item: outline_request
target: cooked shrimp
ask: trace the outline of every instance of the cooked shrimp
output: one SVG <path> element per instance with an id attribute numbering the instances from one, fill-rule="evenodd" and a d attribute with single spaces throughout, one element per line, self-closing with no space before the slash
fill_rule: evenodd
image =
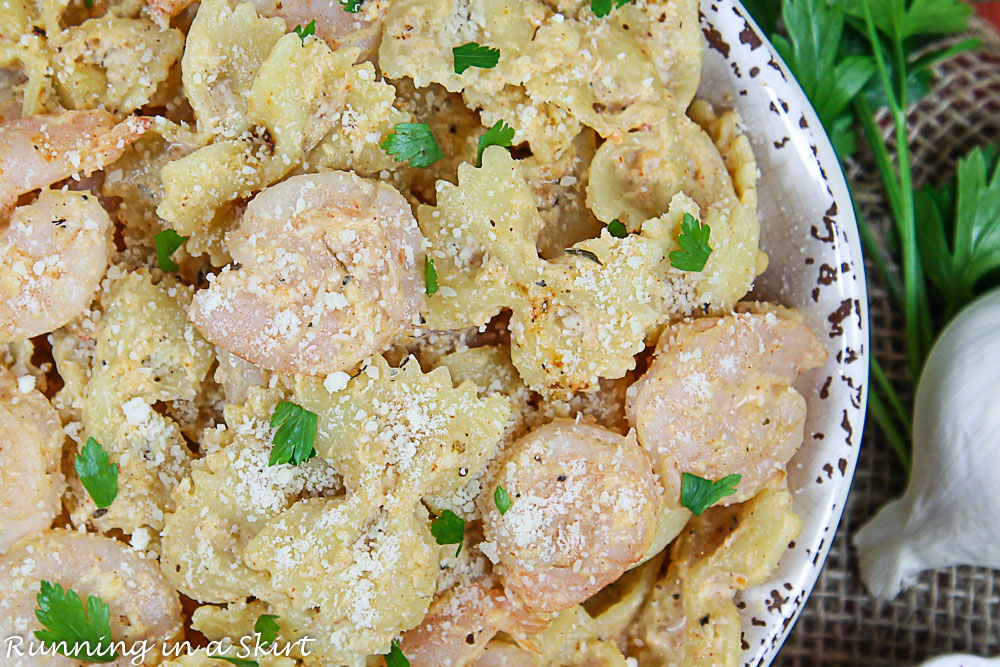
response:
<path id="1" fill-rule="evenodd" d="M 62 425 L 58 415 L 45 396 L 34 388 L 33 376 L 25 375 L 20 383 L 10 371 L 0 368 L 0 554 L 26 535 L 47 528 L 60 509 L 60 499 L 64 486 L 60 466 L 63 437 Z"/>
<path id="2" fill-rule="evenodd" d="M 805 399 L 790 386 L 799 374 L 823 364 L 827 353 L 815 334 L 786 310 L 784 315 L 747 313 L 684 322 L 665 330 L 660 338 L 652 367 L 629 390 L 627 413 L 666 490 L 668 504 L 679 504 L 681 473 L 687 472 L 713 481 L 737 472 L 743 476 L 735 494 L 721 502 L 728 504 L 741 502 L 755 496 L 768 482 L 783 476 L 785 465 L 801 445 L 806 411 Z"/>
<path id="3" fill-rule="evenodd" d="M 13 120 L 0 124 L 0 213 L 9 211 L 20 195 L 52 184 L 76 174 L 86 175 L 118 159 L 126 147 L 138 139 L 153 122 L 152 118 L 131 117 L 116 125 L 114 117 L 106 111 L 100 110 L 68 111 L 59 114 L 41 115 Z"/>
<path id="4" fill-rule="evenodd" d="M 74 191 L 44 191 L 35 202 L 15 209 L 8 226 L 0 230 L 0 262 L 4 268 L 0 275 L 0 342 L 21 340 L 52 331 L 68 323 L 88 305 L 106 271 L 108 260 L 107 230 L 110 224 L 109 216 L 93 194 Z"/>
<path id="5" fill-rule="evenodd" d="M 157 647 L 178 637 L 182 630 L 181 609 L 178 595 L 166 581 L 153 560 L 145 560 L 124 543 L 105 537 L 62 530 L 44 532 L 22 541 L 0 561 L 0 615 L 7 623 L 7 634 L 24 640 L 21 650 L 26 651 L 28 642 L 35 641 L 32 632 L 42 627 L 35 617 L 36 597 L 42 580 L 74 590 L 84 602 L 91 595 L 99 596 L 110 608 L 111 635 L 114 641 L 124 641 L 126 646 L 144 640 Z M 20 667 L 32 665 L 76 665 L 80 662 L 62 656 L 25 656 L 4 664 Z M 132 658 L 120 655 L 114 665 L 127 665 Z"/>
<path id="6" fill-rule="evenodd" d="M 363 3 L 358 13 L 347 12 L 340 3 L 329 0 L 250 0 L 259 15 L 268 18 L 283 18 L 289 31 L 298 26 L 305 26 L 315 19 L 316 36 L 323 40 L 333 49 L 344 47 L 356 47 L 361 49 L 360 60 L 365 60 L 373 56 L 381 41 L 382 29 L 382 0 L 369 0 Z M 160 27 L 168 27 L 171 18 L 192 4 L 196 0 L 148 0 L 148 10 L 151 17 Z"/>
<path id="7" fill-rule="evenodd" d="M 446 592 L 433 603 L 421 624 L 402 635 L 401 648 L 413 667 L 456 667 L 472 663 L 484 650 L 487 644 L 498 632 L 503 631 L 516 638 L 524 638 L 527 633 L 540 631 L 545 624 L 531 615 L 501 591 L 483 583 L 467 585 L 461 585 Z"/>
<path id="8" fill-rule="evenodd" d="M 557 612 L 582 602 L 618 577 L 643 557 L 654 538 L 661 498 L 648 459 L 631 434 L 626 437 L 597 426 L 578 424 L 571 420 L 557 420 L 533 431 L 511 446 L 490 490 L 481 501 L 485 537 L 496 549 L 505 588 L 524 602 L 529 609 L 545 612 Z M 499 485 L 507 490 L 512 505 L 502 516 L 494 503 L 492 489 Z"/>
<path id="9" fill-rule="evenodd" d="M 189 313 L 192 321 L 208 340 L 242 358 L 270 370 L 316 375 L 345 370 L 382 349 L 411 326 L 423 303 L 424 281 L 417 268 L 426 244 L 406 200 L 390 186 L 343 172 L 295 176 L 262 192 L 248 206 L 238 230 L 227 237 L 233 259 L 243 267 L 225 270 L 215 278 L 211 287 L 196 294 Z"/>

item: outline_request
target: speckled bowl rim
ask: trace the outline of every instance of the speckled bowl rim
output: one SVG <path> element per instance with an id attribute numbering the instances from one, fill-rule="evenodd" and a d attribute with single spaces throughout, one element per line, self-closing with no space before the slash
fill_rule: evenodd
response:
<path id="1" fill-rule="evenodd" d="M 761 667 L 771 664 L 805 604 L 830 548 L 855 471 L 865 416 L 868 379 L 868 302 L 862 251 L 851 199 L 840 164 L 817 115 L 779 55 L 737 0 L 702 0 L 701 27 L 707 43 L 700 96 L 718 108 L 739 110 L 760 167 L 761 245 L 771 258 L 771 266 L 758 280 L 753 295 L 797 308 L 829 349 L 828 364 L 803 376 L 795 386 L 807 400 L 808 414 L 803 446 L 787 467 L 795 509 L 804 522 L 803 532 L 792 544 L 769 581 L 736 597 L 743 628 L 743 665 Z"/>

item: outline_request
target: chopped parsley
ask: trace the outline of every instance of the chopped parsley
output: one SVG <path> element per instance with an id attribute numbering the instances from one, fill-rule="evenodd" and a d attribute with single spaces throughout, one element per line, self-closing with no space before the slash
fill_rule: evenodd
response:
<path id="1" fill-rule="evenodd" d="M 294 28 L 294 32 L 300 39 L 304 45 L 306 37 L 315 35 L 316 31 L 316 23 L 314 18 L 305 27 L 298 25 Z"/>
<path id="2" fill-rule="evenodd" d="M 400 123 L 394 126 L 393 132 L 384 139 L 380 146 L 386 153 L 394 157 L 395 161 L 400 162 L 409 160 L 409 166 L 419 168 L 427 167 L 444 157 L 443 153 L 437 143 L 429 126 L 424 123 Z"/>
<path id="3" fill-rule="evenodd" d="M 689 213 L 685 213 L 682 221 L 680 234 L 678 240 L 681 250 L 671 252 L 669 256 L 673 267 L 683 271 L 699 272 L 703 270 L 712 251 L 709 245 L 710 233 L 710 227 L 703 224 Z"/>
<path id="4" fill-rule="evenodd" d="M 276 407 L 270 419 L 270 428 L 277 428 L 269 461 L 270 466 L 287 463 L 297 466 L 317 454 L 314 447 L 318 418 L 317 414 L 303 408 L 295 403 L 288 401 L 281 401 Z"/>
<path id="5" fill-rule="evenodd" d="M 607 226 L 608 232 L 612 237 L 621 239 L 628 236 L 628 231 L 625 225 L 619 219 L 613 219 Z"/>
<path id="6" fill-rule="evenodd" d="M 397 639 L 392 642 L 390 653 L 385 656 L 386 667 L 409 667 L 410 663 L 400 648 L 400 641 Z"/>
<path id="7" fill-rule="evenodd" d="M 92 9 L 94 4 L 94 0 L 83 0 L 83 3 L 86 9 Z"/>
<path id="8" fill-rule="evenodd" d="M 736 487 L 743 477 L 739 474 L 732 474 L 714 482 L 689 473 L 682 473 L 681 505 L 693 512 L 696 516 L 700 516 L 705 510 L 720 500 L 736 493 Z"/>
<path id="9" fill-rule="evenodd" d="M 515 133 L 514 129 L 509 126 L 502 120 L 498 120 L 488 131 L 479 138 L 478 143 L 476 164 L 477 168 L 482 166 L 482 157 L 485 150 L 488 146 L 495 145 L 505 147 L 511 147 Z"/>
<path id="10" fill-rule="evenodd" d="M 457 74 L 461 74 L 470 67 L 489 69 L 496 67 L 499 61 L 500 53 L 499 49 L 483 46 L 475 42 L 469 43 L 453 48 L 454 64 L 454 69 Z"/>
<path id="11" fill-rule="evenodd" d="M 339 0 L 339 3 L 344 11 L 348 13 L 357 13 L 360 11 L 360 7 L 362 3 L 362 0 Z"/>
<path id="12" fill-rule="evenodd" d="M 187 237 L 180 236 L 174 229 L 167 229 L 156 234 L 154 238 L 157 261 L 161 270 L 165 272 L 175 272 L 179 270 L 179 265 L 171 259 L 171 255 L 178 250 L 181 245 L 187 240 Z"/>
<path id="13" fill-rule="evenodd" d="M 511 502 L 508 491 L 501 486 L 497 486 L 494 493 L 494 500 L 497 508 L 501 515 L 504 516 L 511 506 Z"/>
<path id="14" fill-rule="evenodd" d="M 439 290 L 438 275 L 435 267 L 433 258 L 425 254 L 425 280 L 426 284 L 425 291 L 428 296 L 432 296 Z"/>
<path id="15" fill-rule="evenodd" d="M 629 3 L 633 0 L 591 0 L 591 10 L 597 17 L 602 18 L 607 16 L 613 11 L 611 9 L 620 8 Z"/>
<path id="16" fill-rule="evenodd" d="M 81 482 L 95 503 L 98 508 L 105 508 L 111 505 L 118 493 L 118 480 L 119 468 L 116 463 L 110 463 L 107 451 L 93 437 L 89 437 L 81 451 L 75 458 L 75 468 Z"/>
<path id="17" fill-rule="evenodd" d="M 437 544 L 441 545 L 458 544 L 458 548 L 456 552 L 457 557 L 461 551 L 464 538 L 465 520 L 450 510 L 445 510 L 442 514 L 433 521 L 431 527 L 431 533 L 435 537 Z"/>
<path id="18" fill-rule="evenodd" d="M 45 629 L 34 631 L 35 637 L 45 645 L 53 645 L 56 651 L 67 657 L 93 663 L 109 663 L 117 658 L 111 636 L 109 607 L 99 596 L 88 596 L 85 606 L 73 589 L 63 590 L 61 585 L 42 580 L 36 599 L 38 607 L 35 611 L 35 616 Z"/>
<path id="19" fill-rule="evenodd" d="M 254 625 L 254 630 L 260 637 L 261 646 L 266 647 L 270 645 L 275 641 L 280 630 L 280 625 L 277 623 L 278 615 L 262 614 L 258 618 Z"/>

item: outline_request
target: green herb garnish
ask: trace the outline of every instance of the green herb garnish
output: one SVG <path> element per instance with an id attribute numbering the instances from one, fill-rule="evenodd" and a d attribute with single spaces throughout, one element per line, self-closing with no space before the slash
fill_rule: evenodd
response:
<path id="1" fill-rule="evenodd" d="M 277 622 L 279 615 L 261 614 L 258 618 L 254 625 L 255 632 L 260 636 L 261 646 L 266 647 L 270 645 L 275 641 L 280 630 L 280 626 Z"/>
<path id="2" fill-rule="evenodd" d="M 611 13 L 612 9 L 620 8 L 629 3 L 633 0 L 591 0 L 591 10 L 596 16 L 602 18 L 607 16 Z"/>
<path id="3" fill-rule="evenodd" d="M 435 537 L 437 544 L 441 545 L 458 544 L 458 548 L 456 552 L 456 557 L 461 552 L 463 540 L 464 540 L 465 520 L 450 510 L 445 510 L 442 514 L 433 521 L 431 527 L 431 533 Z"/>
<path id="4" fill-rule="evenodd" d="M 433 296 L 439 290 L 438 277 L 433 258 L 429 256 L 425 255 L 425 291 L 428 296 Z"/>
<path id="5" fill-rule="evenodd" d="M 276 407 L 270 419 L 270 427 L 277 430 L 274 436 L 269 462 L 270 466 L 288 463 L 298 465 L 316 455 L 314 445 L 318 419 L 317 414 L 303 408 L 295 403 L 288 401 L 281 401 Z"/>
<path id="6" fill-rule="evenodd" d="M 671 252 L 669 256 L 673 267 L 683 271 L 696 272 L 702 272 L 713 249 L 709 246 L 710 232 L 710 227 L 703 224 L 689 213 L 685 213 L 681 225 L 681 232 L 678 239 L 681 250 Z"/>
<path id="7" fill-rule="evenodd" d="M 386 667 L 409 667 L 410 663 L 401 650 L 399 640 L 397 639 L 392 642 L 390 653 L 385 656 Z"/>
<path id="8" fill-rule="evenodd" d="M 617 219 L 613 219 L 607 226 L 608 232 L 612 237 L 621 239 L 628 236 L 628 231 L 625 225 Z"/>
<path id="9" fill-rule="evenodd" d="M 209 655 L 208 657 L 212 659 L 221 660 L 228 662 L 239 667 L 259 667 L 258 661 L 249 659 L 244 659 L 219 655 Z"/>
<path id="10" fill-rule="evenodd" d="M 315 35 L 316 31 L 316 23 L 314 18 L 305 27 L 298 25 L 294 28 L 294 32 L 300 39 L 303 45 L 304 45 L 306 37 Z"/>
<path id="11" fill-rule="evenodd" d="M 501 486 L 497 486 L 494 493 L 494 498 L 495 504 L 502 517 L 504 516 L 511 506 L 511 502 L 508 491 Z"/>
<path id="12" fill-rule="evenodd" d="M 408 161 L 411 167 L 421 168 L 426 167 L 443 158 L 444 154 L 440 149 L 429 126 L 424 123 L 399 123 L 394 128 L 393 133 L 387 136 L 380 145 L 385 152 L 393 157 L 396 162 Z"/>
<path id="13" fill-rule="evenodd" d="M 454 69 L 457 74 L 461 74 L 470 67 L 490 69 L 496 67 L 499 61 L 500 53 L 499 49 L 483 46 L 475 42 L 471 42 L 460 46 L 453 48 Z"/>
<path id="14" fill-rule="evenodd" d="M 45 645 L 54 645 L 58 652 L 67 657 L 93 663 L 109 663 L 117 658 L 111 636 L 109 606 L 98 596 L 88 596 L 85 606 L 76 592 L 71 589 L 63 590 L 61 585 L 42 580 L 36 599 L 38 607 L 35 611 L 35 616 L 45 629 L 34 632 L 35 637 Z"/>
<path id="15" fill-rule="evenodd" d="M 477 168 L 482 166 L 482 158 L 484 151 L 488 146 L 495 145 L 505 147 L 510 147 L 515 134 L 515 131 L 502 120 L 499 120 L 483 135 L 479 138 L 478 143 L 476 164 Z"/>
<path id="16" fill-rule="evenodd" d="M 178 264 L 172 260 L 171 255 L 178 250 L 183 243 L 187 240 L 187 237 L 180 236 L 174 229 L 167 229 L 158 233 L 154 237 L 155 248 L 158 264 L 161 270 L 165 272 L 176 272 L 180 268 Z"/>
<path id="17" fill-rule="evenodd" d="M 118 482 L 119 468 L 116 463 L 110 463 L 107 451 L 93 437 L 89 437 L 80 452 L 75 458 L 74 466 L 81 482 L 95 503 L 98 508 L 105 508 L 111 505 L 118 493 Z"/>
<path id="18" fill-rule="evenodd" d="M 358 13 L 363 0 L 339 0 L 339 3 L 344 11 L 348 13 Z"/>
<path id="19" fill-rule="evenodd" d="M 696 516 L 700 516 L 705 510 L 720 500 L 736 493 L 736 487 L 743 477 L 739 474 L 729 475 L 715 482 L 689 473 L 682 473 L 681 505 L 693 512 Z"/>

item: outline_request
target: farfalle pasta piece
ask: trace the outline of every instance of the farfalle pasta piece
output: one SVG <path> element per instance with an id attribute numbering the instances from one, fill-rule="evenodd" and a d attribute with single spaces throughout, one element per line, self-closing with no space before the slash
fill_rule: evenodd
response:
<path id="1" fill-rule="evenodd" d="M 326 459 L 318 457 L 310 459 L 297 466 L 286 464 L 269 466 L 273 434 L 267 420 L 280 398 L 280 392 L 251 389 L 246 406 L 228 405 L 225 410 L 226 427 L 206 430 L 201 444 L 209 453 L 192 465 L 191 474 L 174 489 L 172 496 L 175 508 L 164 521 L 162 548 L 163 571 L 171 584 L 192 598 L 205 602 L 230 602 L 250 595 L 264 597 L 271 588 L 267 576 L 246 564 L 243 554 L 245 547 L 271 519 L 304 495 L 332 494 L 341 490 L 340 477 Z"/>
<path id="2" fill-rule="evenodd" d="M 350 492 L 366 497 L 371 505 L 377 505 L 384 494 L 390 494 L 404 506 L 411 505 L 423 497 L 432 509 L 451 508 L 457 511 L 468 501 L 458 496 L 467 482 L 478 475 L 498 450 L 511 408 L 508 398 L 497 394 L 478 398 L 475 384 L 466 381 L 455 388 L 447 368 L 436 368 L 425 375 L 414 358 L 407 358 L 398 369 L 391 367 L 380 357 L 375 357 L 367 368 L 349 382 L 345 389 L 331 395 L 321 379 L 302 378 L 295 395 L 297 403 L 319 415 L 316 449 L 320 456 L 330 459 L 342 475 Z"/>
<path id="3" fill-rule="evenodd" d="M 590 166 L 587 203 L 598 218 L 606 223 L 617 219 L 635 231 L 647 220 L 666 213 L 679 192 L 691 198 L 699 205 L 692 214 L 711 229 L 710 245 L 713 250 L 697 280 L 697 300 L 714 312 L 726 312 L 751 289 L 754 278 L 766 269 L 768 257 L 759 249 L 760 223 L 757 213 L 757 166 L 748 140 L 739 130 L 739 116 L 733 111 L 717 117 L 708 104 L 698 101 L 691 106 L 690 112 L 697 123 L 680 116 L 673 119 L 663 117 L 649 128 L 628 132 L 620 143 L 606 142 L 598 149 Z"/>
<path id="4" fill-rule="evenodd" d="M 182 76 L 185 92 L 197 118 L 199 131 L 218 137 L 234 138 L 250 128 L 251 124 L 248 114 L 251 91 L 259 69 L 285 31 L 285 24 L 279 19 L 267 19 L 259 17 L 250 3 L 239 4 L 235 8 L 226 0 L 205 0 L 200 6 L 186 38 L 186 46 L 182 62 Z"/>
<path id="5" fill-rule="evenodd" d="M 453 329 L 482 325 L 503 308 L 511 308 L 512 359 L 526 384 L 533 390 L 567 396 L 575 391 L 595 391 L 601 378 L 619 378 L 635 366 L 634 355 L 643 349 L 645 335 L 667 319 L 692 313 L 696 304 L 691 275 L 671 268 L 666 257 L 677 245 L 676 238 L 684 212 L 697 211 L 692 201 L 680 196 L 667 215 L 647 222 L 640 233 L 619 240 L 606 233 L 566 250 L 569 254 L 550 262 L 538 258 L 535 241 L 541 221 L 518 164 L 502 148 L 487 148 L 481 170 L 465 164 L 459 169 L 459 185 L 439 184 L 437 207 L 420 207 L 417 218 L 431 243 L 440 285 L 439 292 L 427 300 L 424 314 L 431 329 Z"/>
<path id="6" fill-rule="evenodd" d="M 65 106 L 71 109 L 86 109 L 103 108 L 118 116 L 127 115 L 148 102 L 161 82 L 166 81 L 171 65 L 180 58 L 184 43 L 184 34 L 173 28 L 162 29 L 145 19 L 119 18 L 108 15 L 88 20 L 50 38 L 56 48 L 52 63 L 54 71 L 53 79 L 57 93 Z"/>
<path id="7" fill-rule="evenodd" d="M 309 648 L 322 656 L 325 664 L 364 665 L 366 655 L 389 652 L 391 642 L 402 631 L 420 623 L 433 597 L 439 565 L 437 546 L 429 529 L 427 511 L 419 505 L 385 499 L 386 507 L 373 509 L 359 493 L 347 498 L 302 500 L 276 517 L 248 544 L 243 556 L 253 567 L 266 572 L 277 595 L 265 593 L 257 595 L 274 606 L 275 612 L 316 641 Z"/>
<path id="8" fill-rule="evenodd" d="M 628 630 L 627 642 L 630 654 L 638 658 L 641 664 L 659 664 L 663 662 L 689 667 L 738 663 L 742 649 L 740 619 L 733 597 L 737 592 L 764 582 L 777 566 L 779 560 L 801 529 L 802 522 L 792 509 L 792 496 L 785 487 L 768 487 L 744 504 L 709 509 L 702 516 L 694 518 L 672 547 L 669 568 Z"/>
<path id="9" fill-rule="evenodd" d="M 192 291 L 181 285 L 153 285 L 146 273 L 129 273 L 116 280 L 103 300 L 104 311 L 96 330 L 97 343 L 90 380 L 84 390 L 83 423 L 85 435 L 95 438 L 109 453 L 112 461 L 119 465 L 119 492 L 115 503 L 94 522 L 103 529 L 120 528 L 127 534 L 145 525 L 157 530 L 163 525 L 163 515 L 173 507 L 169 492 L 187 475 L 192 456 L 177 424 L 154 409 L 155 403 L 195 398 L 214 358 L 212 346 L 202 338 L 185 317 L 185 307 Z M 93 512 L 93 505 L 85 493 L 78 493 L 83 509 Z"/>

